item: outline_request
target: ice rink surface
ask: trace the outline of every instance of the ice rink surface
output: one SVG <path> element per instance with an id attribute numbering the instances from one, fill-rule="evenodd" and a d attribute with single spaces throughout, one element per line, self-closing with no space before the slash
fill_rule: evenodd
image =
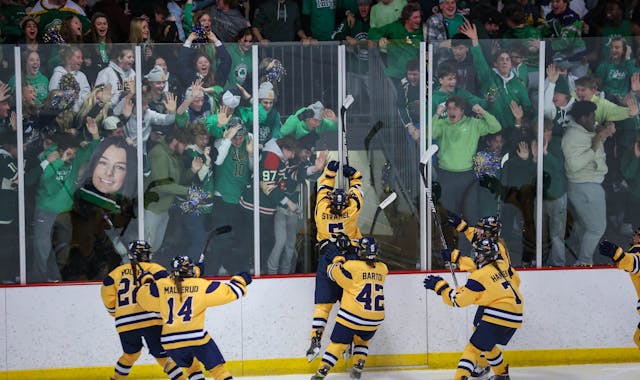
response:
<path id="1" fill-rule="evenodd" d="M 640 380 L 640 363 L 627 363 L 623 364 L 587 365 L 528 367 L 514 368 L 510 369 L 510 376 L 512 380 L 630 380 Z M 454 370 L 426 370 L 376 371 L 366 372 L 366 369 L 362 376 L 361 380 L 449 380 L 453 379 Z M 270 376 L 256 377 L 233 377 L 239 380 L 310 380 L 311 374 L 303 375 Z M 350 380 L 348 373 L 330 373 L 325 380 Z"/>

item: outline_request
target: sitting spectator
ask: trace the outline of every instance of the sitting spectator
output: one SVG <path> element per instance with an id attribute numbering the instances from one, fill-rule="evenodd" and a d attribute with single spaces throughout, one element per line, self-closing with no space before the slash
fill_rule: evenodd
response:
<path id="1" fill-rule="evenodd" d="M 574 266 L 593 266 L 593 254 L 598 243 L 605 231 L 607 218 L 606 214 L 605 191 L 601 185 L 608 170 L 603 146 L 605 141 L 615 133 L 615 126 L 610 122 L 598 127 L 596 123 L 596 104 L 589 101 L 576 101 L 573 106 L 570 113 L 574 121 L 570 123 L 562 139 L 562 151 L 565 157 L 565 166 L 568 183 L 568 200 L 573 205 L 575 221 L 574 227 L 577 258 Z"/>
<path id="2" fill-rule="evenodd" d="M 288 0 L 269 0 L 260 3 L 255 11 L 252 29 L 255 39 L 262 44 L 266 44 L 271 42 L 295 41 L 297 38 L 303 42 L 311 42 L 313 39 L 307 36 L 302 27 L 301 16 L 299 7 L 296 1 Z"/>

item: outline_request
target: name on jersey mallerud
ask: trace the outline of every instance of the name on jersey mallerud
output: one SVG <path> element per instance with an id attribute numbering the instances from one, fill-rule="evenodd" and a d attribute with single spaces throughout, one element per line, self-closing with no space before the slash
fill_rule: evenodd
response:
<path id="1" fill-rule="evenodd" d="M 364 280 L 368 280 L 383 281 L 383 277 L 382 274 L 373 272 L 363 272 L 362 275 L 362 279 Z"/>
<path id="2" fill-rule="evenodd" d="M 194 285 L 192 286 L 183 286 L 181 287 L 181 291 L 180 293 L 194 293 L 198 292 L 199 287 L 198 285 Z M 179 294 L 178 287 L 174 286 L 168 286 L 164 288 L 164 292 L 167 294 Z"/>
<path id="3" fill-rule="evenodd" d="M 334 220 L 345 219 L 349 218 L 349 216 L 348 212 L 338 215 L 336 215 L 328 213 L 322 213 L 322 220 Z"/>

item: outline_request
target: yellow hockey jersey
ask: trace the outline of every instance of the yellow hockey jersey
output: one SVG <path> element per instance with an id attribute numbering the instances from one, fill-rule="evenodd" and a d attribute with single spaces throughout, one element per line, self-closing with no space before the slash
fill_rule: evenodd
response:
<path id="1" fill-rule="evenodd" d="M 208 333 L 204 328 L 206 307 L 221 305 L 237 300 L 246 294 L 246 284 L 242 276 L 233 276 L 228 283 L 208 280 L 196 277 L 183 279 L 181 283 L 181 295 L 172 277 L 164 278 L 152 283 L 141 286 L 137 292 L 138 303 L 146 310 L 161 313 L 163 324 L 161 342 L 165 349 L 173 349 L 185 347 L 203 345 L 211 339 Z"/>
<path id="2" fill-rule="evenodd" d="M 114 269 L 103 281 L 101 288 L 101 295 L 103 303 L 110 315 L 115 317 L 116 328 L 119 333 L 147 327 L 155 325 L 162 325 L 162 320 L 160 314 L 152 311 L 145 311 L 137 302 L 134 292 L 135 287 L 133 273 L 131 264 L 123 264 Z M 140 262 L 136 274 L 139 276 L 143 271 L 151 273 L 156 280 L 169 276 L 164 267 L 156 263 Z"/>
<path id="3" fill-rule="evenodd" d="M 520 281 L 516 271 L 503 260 L 498 260 L 494 262 L 500 270 L 492 264 L 485 265 L 470 274 L 466 284 L 455 289 L 450 288 L 448 283 L 444 280 L 438 282 L 435 287 L 436 292 L 440 295 L 446 304 L 455 307 L 463 307 L 475 304 L 483 307 L 482 320 L 495 324 L 514 328 L 518 328 L 522 326 L 524 301 L 519 289 Z"/>
<path id="4" fill-rule="evenodd" d="M 356 330 L 373 331 L 377 330 L 385 317 L 384 300 L 384 286 L 388 272 L 387 265 L 381 262 L 376 262 L 374 267 L 369 266 L 366 261 L 358 260 L 349 260 L 345 262 L 335 262 L 327 267 L 327 273 L 330 279 L 336 282 L 343 290 L 340 307 L 335 321 L 349 328 Z"/>
<path id="5" fill-rule="evenodd" d="M 317 198 L 315 212 L 315 220 L 317 231 L 317 242 L 331 238 L 331 235 L 339 232 L 343 232 L 351 239 L 353 244 L 363 236 L 358 226 L 358 220 L 363 204 L 362 175 L 358 170 L 349 181 L 349 187 L 348 194 L 350 198 L 349 206 L 344 210 L 341 215 L 335 215 L 330 212 L 330 208 L 331 202 L 329 197 L 335 186 L 335 182 L 336 172 L 325 168 L 324 173 L 320 180 L 320 185 L 317 192 Z"/>
<path id="6" fill-rule="evenodd" d="M 622 252 L 622 256 L 621 258 L 614 256 L 614 260 L 618 260 L 616 264 L 618 268 L 623 270 L 629 273 L 630 277 L 638 296 L 637 306 L 637 310 L 640 315 L 640 243 L 635 245 L 631 246 L 628 252 Z"/>

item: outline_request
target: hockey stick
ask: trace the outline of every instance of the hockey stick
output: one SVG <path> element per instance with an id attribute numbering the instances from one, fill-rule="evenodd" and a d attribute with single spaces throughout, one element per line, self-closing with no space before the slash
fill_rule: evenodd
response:
<path id="1" fill-rule="evenodd" d="M 205 258 L 205 254 L 207 250 L 209 244 L 213 237 L 216 236 L 226 233 L 230 232 L 232 230 L 231 226 L 227 225 L 224 225 L 213 229 L 209 232 L 201 253 L 198 263 L 200 264 L 204 264 Z"/>
<path id="2" fill-rule="evenodd" d="M 397 196 L 396 192 L 393 192 L 379 204 L 376 210 L 372 223 L 369 233 L 369 235 L 372 235 L 378 217 L 381 211 L 383 210 L 393 202 L 396 200 Z"/>
<path id="3" fill-rule="evenodd" d="M 341 118 L 342 122 L 341 129 L 343 144 L 343 152 L 345 159 L 346 165 L 349 165 L 348 152 L 347 140 L 346 129 L 346 114 L 349 107 L 353 104 L 354 100 L 353 95 L 347 95 L 343 101 L 343 104 L 341 108 Z"/>
<path id="4" fill-rule="evenodd" d="M 427 203 L 431 211 L 437 232 L 438 232 L 442 248 L 447 250 L 447 244 L 444 235 L 440 219 L 436 208 L 432 198 L 431 188 L 427 184 L 427 178 L 426 167 L 433 155 L 437 152 L 439 148 L 437 145 L 433 144 L 427 150 L 423 156 L 419 165 L 421 176 L 426 189 Z M 454 267 L 455 264 L 449 262 L 449 267 L 455 288 L 458 288 L 458 282 L 455 274 Z"/>
<path id="5" fill-rule="evenodd" d="M 503 196 L 502 191 L 502 184 L 500 187 L 500 193 L 499 191 L 497 205 L 497 209 L 496 213 L 497 219 L 500 219 L 503 200 L 502 201 Z M 500 166 L 501 170 L 509 159 L 509 153 L 505 153 L 507 154 L 504 154 L 501 160 Z"/>

